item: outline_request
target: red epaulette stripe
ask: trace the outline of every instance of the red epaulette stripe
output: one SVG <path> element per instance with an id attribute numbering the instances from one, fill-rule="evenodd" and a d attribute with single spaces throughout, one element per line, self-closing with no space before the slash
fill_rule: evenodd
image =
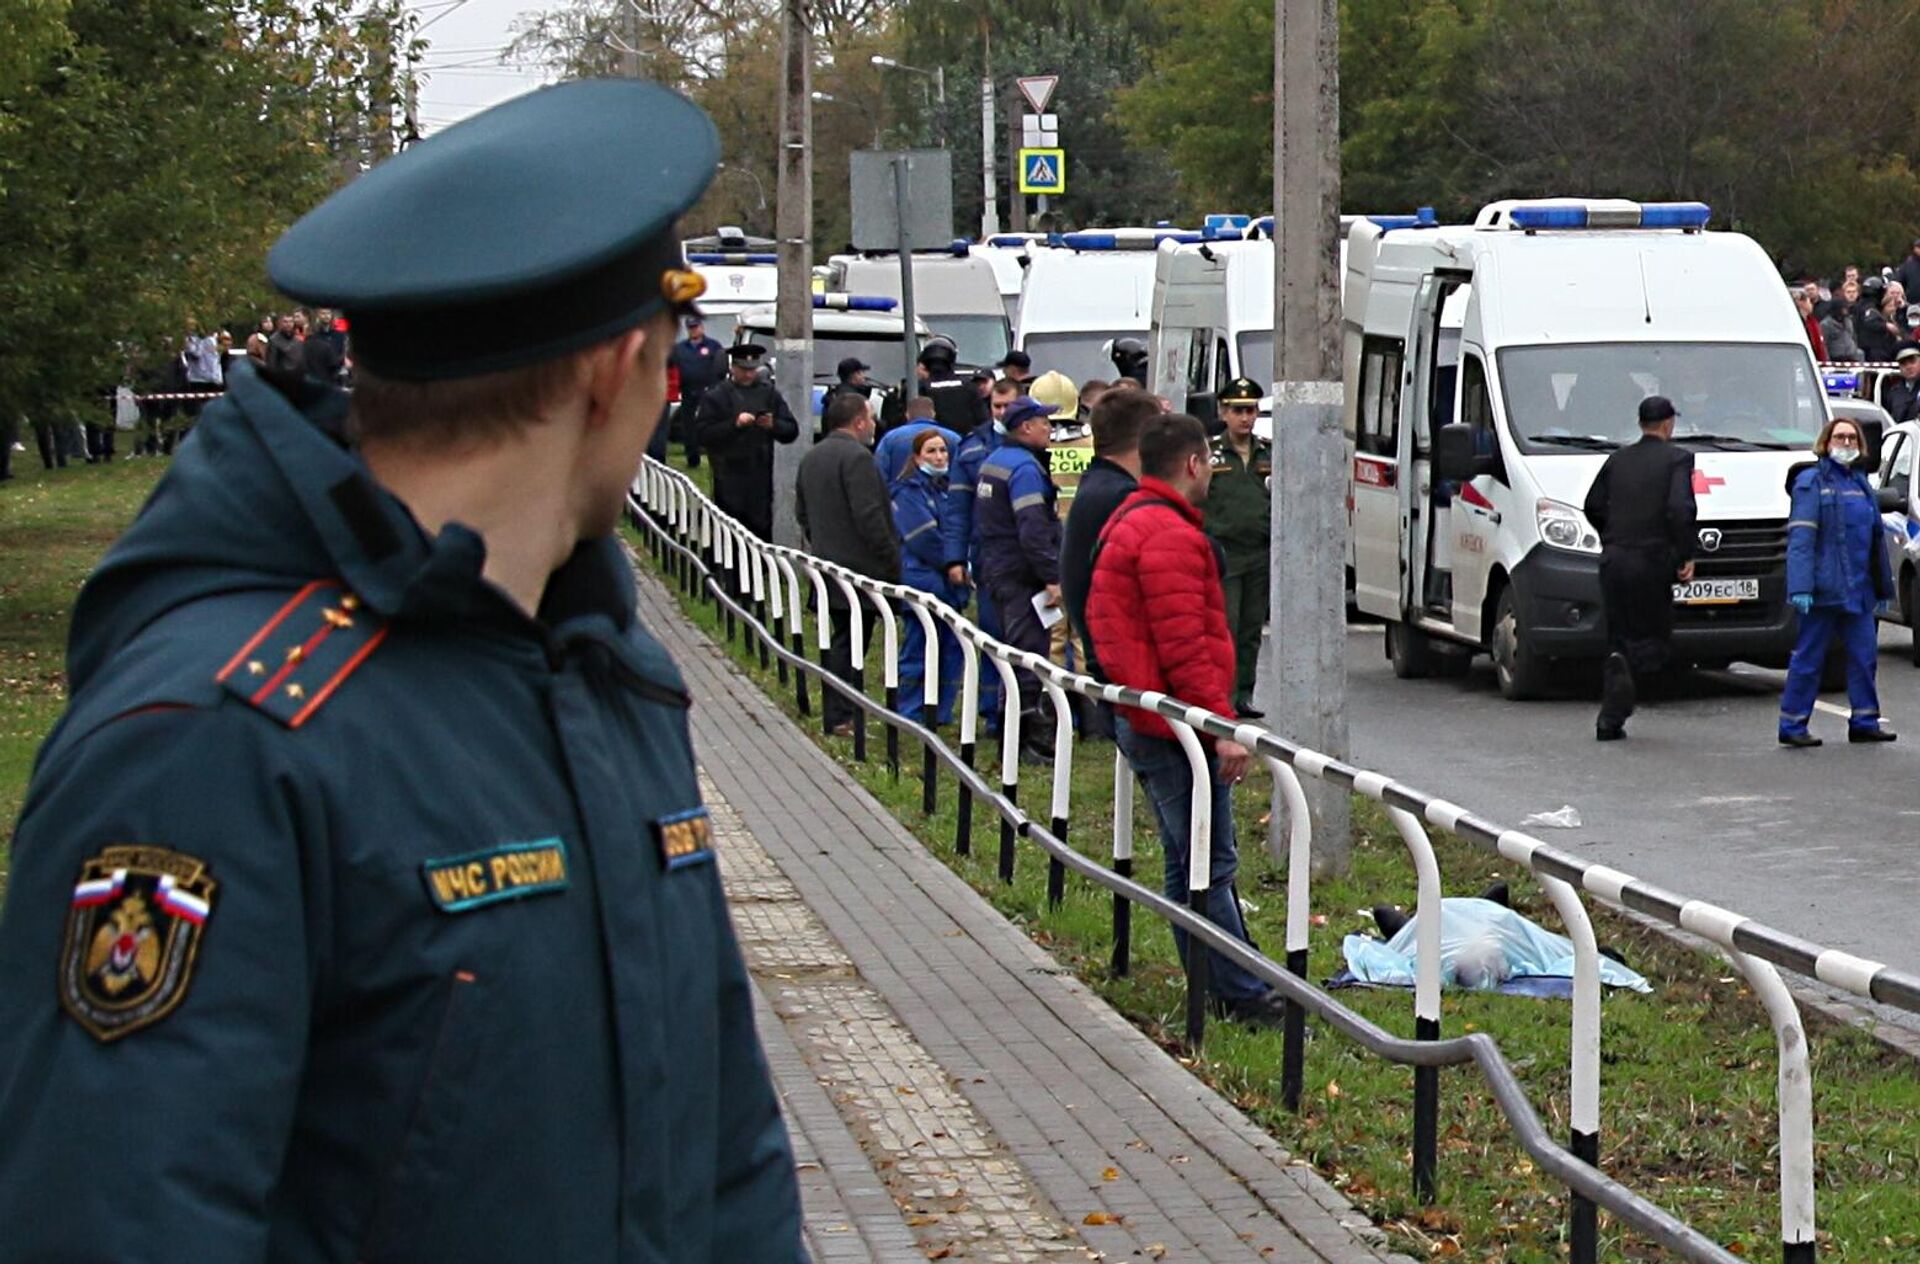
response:
<path id="1" fill-rule="evenodd" d="M 389 628 L 384 626 L 343 665 L 319 692 L 306 703 L 289 721 L 289 728 L 299 728 L 321 704 L 325 702 L 338 686 L 364 662 L 386 637 Z"/>
<path id="2" fill-rule="evenodd" d="M 224 683 L 272 633 L 287 618 L 316 592 L 322 589 L 340 587 L 338 580 L 318 580 L 309 583 L 297 593 L 250 639 L 245 643 L 234 657 L 216 676 L 216 682 Z"/>
<path id="3" fill-rule="evenodd" d="M 334 630 L 333 624 L 324 624 L 300 646 L 299 658 L 288 658 L 249 700 L 253 705 L 259 706 Z"/>

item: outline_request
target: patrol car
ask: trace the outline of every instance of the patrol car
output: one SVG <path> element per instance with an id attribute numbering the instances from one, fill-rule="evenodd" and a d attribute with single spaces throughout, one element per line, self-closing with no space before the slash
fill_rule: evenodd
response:
<path id="1" fill-rule="evenodd" d="M 961 239 L 944 251 L 917 251 L 912 258 L 915 315 L 936 332 L 951 338 L 957 347 L 957 365 L 965 370 L 996 365 L 1011 347 L 1011 329 L 992 264 L 972 254 L 971 243 Z M 829 292 L 901 298 L 901 270 L 895 253 L 833 256 L 830 260 Z"/>
<path id="2" fill-rule="evenodd" d="M 1387 651 L 1400 677 L 1462 667 L 1468 654 L 1490 652 L 1503 696 L 1520 700 L 1548 690 L 1556 663 L 1604 655 L 1599 588 L 1600 539 L 1580 507 L 1605 454 L 1638 439 L 1637 402 L 1651 393 L 1672 397 L 1680 413 L 1674 439 L 1695 452 L 1700 535 L 1694 580 L 1674 586 L 1676 651 L 1695 662 L 1785 663 L 1795 631 L 1785 588 L 1787 469 L 1802 460 L 1831 413 L 1799 319 L 1764 251 L 1743 234 L 1704 231 L 1711 212 L 1701 203 L 1647 204 L 1608 199 L 1497 202 L 1482 209 L 1471 226 L 1354 224 L 1349 233 L 1343 326 L 1345 422 L 1350 444 L 1350 510 L 1356 606 L 1387 621 Z"/>
<path id="3" fill-rule="evenodd" d="M 812 413 L 819 415 L 825 389 L 837 381 L 836 368 L 841 359 L 853 356 L 874 367 L 870 376 L 875 383 L 898 382 L 905 366 L 904 323 L 896 301 L 888 296 L 828 294 L 813 296 L 813 372 Z M 740 312 L 733 339 L 737 343 L 756 342 L 770 349 L 767 361 L 777 376 L 776 307 L 765 306 Z M 914 349 L 915 356 L 932 335 L 925 321 L 916 319 Z"/>
<path id="4" fill-rule="evenodd" d="M 1063 233 L 1032 249 L 1015 327 L 1015 346 L 1030 355 L 1037 370 L 1058 370 L 1079 385 L 1091 380 L 1112 380 L 1117 371 L 1105 348 L 1112 340 L 1123 337 L 1149 338 L 1157 243 L 1167 234 L 1149 228 Z"/>
<path id="5" fill-rule="evenodd" d="M 709 335 L 724 344 L 732 340 L 734 324 L 742 311 L 776 301 L 778 293 L 777 243 L 771 239 L 749 236 L 736 226 L 722 226 L 712 236 L 688 239 L 681 244 L 687 265 L 706 279 L 707 289 L 700 302 Z"/>

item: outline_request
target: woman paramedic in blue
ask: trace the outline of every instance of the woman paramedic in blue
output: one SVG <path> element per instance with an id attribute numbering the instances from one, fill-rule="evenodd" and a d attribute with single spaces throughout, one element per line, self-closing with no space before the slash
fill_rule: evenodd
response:
<path id="1" fill-rule="evenodd" d="M 947 496 L 950 449 L 941 431 L 930 427 L 914 437 L 911 458 L 890 490 L 895 524 L 902 542 L 902 578 L 906 585 L 933 594 L 955 609 L 964 609 L 968 599 L 967 586 L 950 582 L 945 565 L 943 539 L 951 512 Z M 905 617 L 906 634 L 902 645 L 898 676 L 901 715 L 920 720 L 924 698 L 925 637 L 918 617 L 910 614 Z M 944 623 L 939 623 L 938 702 L 934 725 L 950 724 L 962 668 L 960 645 Z"/>
<path id="2" fill-rule="evenodd" d="M 1781 703 L 1778 741 L 1790 747 L 1815 747 L 1823 743 L 1807 731 L 1830 641 L 1837 636 L 1844 656 L 1851 713 L 1848 729 L 1849 742 L 1891 742 L 1896 735 L 1881 726 L 1875 682 L 1877 647 L 1876 605 L 1893 594 L 1882 524 L 1874 491 L 1858 465 L 1865 451 L 1860 429 L 1852 420 L 1836 418 L 1827 423 L 1814 447 L 1819 462 L 1794 477 L 1788 532 L 1788 595 L 1799 616 L 1799 630 Z"/>

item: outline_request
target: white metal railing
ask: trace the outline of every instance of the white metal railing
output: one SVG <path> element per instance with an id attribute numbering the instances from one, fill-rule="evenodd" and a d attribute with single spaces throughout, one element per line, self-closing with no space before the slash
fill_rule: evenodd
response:
<path id="1" fill-rule="evenodd" d="M 1600 958 L 1581 892 L 1700 936 L 1724 951 L 1748 980 L 1770 1017 L 1779 1051 L 1780 1206 L 1783 1260 L 1796 1264 L 1816 1258 L 1811 1092 L 1805 1030 L 1780 968 L 1880 1003 L 1920 1013 L 1920 977 L 1786 934 L 1707 902 L 1686 898 L 1476 816 L 1460 806 L 1281 738 L 1256 725 L 1225 718 L 1160 694 L 1106 685 L 999 642 L 928 592 L 868 578 L 803 552 L 761 541 L 707 500 L 685 476 L 649 458 L 635 481 L 630 503 L 655 552 L 685 592 L 712 598 L 733 637 L 736 619 L 785 679 L 790 665 L 800 712 L 809 715 L 808 676 L 856 704 L 855 755 L 864 760 L 867 715 L 887 724 L 890 766 L 898 773 L 897 737 L 903 729 L 924 745 L 923 808 L 935 810 L 937 767 L 947 765 L 957 787 L 956 851 L 971 852 L 973 799 L 980 798 L 1001 818 L 1000 877 L 1013 879 L 1017 837 L 1032 839 L 1049 855 L 1049 901 L 1059 902 L 1067 868 L 1114 892 L 1114 972 L 1129 970 L 1131 905 L 1141 904 L 1187 933 L 1187 1037 L 1196 1044 L 1204 1037 L 1208 947 L 1281 991 L 1287 1000 L 1282 1095 L 1289 1110 L 1299 1106 L 1307 1010 L 1378 1055 L 1416 1068 L 1412 1177 L 1419 1196 L 1431 1200 L 1435 1182 L 1439 1068 L 1474 1062 L 1523 1147 L 1571 1192 L 1571 1258 L 1579 1264 L 1595 1259 L 1597 1207 L 1687 1259 L 1730 1264 L 1740 1258 L 1599 1171 Z M 1483 1033 L 1443 1040 L 1440 1028 L 1441 875 L 1423 821 L 1529 868 L 1553 902 L 1575 947 L 1570 1052 L 1572 1137 L 1564 1149 L 1547 1134 L 1495 1042 Z M 1410 853 L 1417 875 L 1415 1041 L 1395 1038 L 1307 982 L 1312 822 L 1298 776 L 1305 773 L 1381 802 Z M 1193 772 L 1188 898 L 1185 907 L 1132 881 L 1132 776 L 1116 751 L 1111 872 L 1068 846 L 1073 739 L 1069 695 L 1154 711 L 1172 728 Z M 1264 759 L 1286 803 L 1288 890 L 1284 967 L 1219 929 L 1203 915 L 1210 881 L 1211 799 L 1201 733 L 1238 742 Z M 896 607 L 911 612 L 927 635 L 922 699 L 930 714 L 940 700 L 938 624 L 951 630 L 963 651 L 956 752 L 930 729 L 898 715 Z M 1050 817 L 1045 827 L 1018 808 L 1019 704 L 1014 668 L 1032 671 L 1048 695 L 1056 720 Z M 813 588 L 815 632 L 823 664 L 832 636 L 828 580 L 841 592 L 852 634 L 854 681 L 842 682 L 806 656 L 801 573 Z M 984 654 L 1003 683 L 998 788 L 975 772 L 980 661 Z M 869 601 L 883 624 L 884 707 L 865 695 L 860 620 Z"/>

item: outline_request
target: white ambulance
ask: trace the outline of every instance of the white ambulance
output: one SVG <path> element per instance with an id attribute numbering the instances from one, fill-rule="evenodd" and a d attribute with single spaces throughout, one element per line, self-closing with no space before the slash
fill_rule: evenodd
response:
<path id="1" fill-rule="evenodd" d="M 1794 308 L 1766 254 L 1745 235 L 1704 231 L 1710 210 L 1699 203 L 1642 205 L 1617 199 L 1495 202 L 1469 226 L 1388 228 L 1364 219 L 1349 230 L 1343 319 L 1345 420 L 1351 451 L 1351 551 L 1357 608 L 1387 621 L 1386 645 L 1397 676 L 1463 669 L 1471 653 L 1489 651 L 1506 698 L 1534 698 L 1552 686 L 1556 664 L 1605 655 L 1599 587 L 1600 540 L 1581 507 L 1605 455 L 1638 439 L 1637 403 L 1652 393 L 1670 396 L 1680 413 L 1674 439 L 1695 453 L 1699 536 L 1694 580 L 1674 586 L 1676 652 L 1694 663 L 1785 663 L 1795 631 L 1785 588 L 1787 471 L 1807 454 L 1829 412 L 1819 373 Z"/>
<path id="2" fill-rule="evenodd" d="M 1046 234 L 1036 233 L 1003 233 L 991 236 L 973 248 L 973 253 L 986 260 L 993 270 L 1007 318 L 1011 322 L 1016 321 L 1031 250 L 1035 242 L 1044 242 Z"/>
<path id="3" fill-rule="evenodd" d="M 963 369 L 996 366 L 1011 347 L 1011 328 L 992 263 L 972 253 L 970 242 L 958 241 L 947 251 L 916 251 L 911 258 L 915 314 L 936 333 L 946 335 L 957 345 L 957 364 Z M 828 292 L 902 298 L 900 265 L 896 253 L 877 253 L 830 258 Z"/>
<path id="4" fill-rule="evenodd" d="M 722 226 L 715 234 L 683 241 L 683 254 L 688 266 L 706 278 L 707 288 L 699 303 L 706 321 L 708 335 L 723 343 L 730 342 L 739 313 L 778 300 L 778 275 L 776 243 L 770 239 L 749 236 L 735 226 Z"/>
<path id="5" fill-rule="evenodd" d="M 1122 229 L 1064 233 L 1032 247 L 1015 328 L 1015 346 L 1031 357 L 1035 374 L 1058 370 L 1080 386 L 1091 380 L 1111 381 L 1118 372 L 1106 348 L 1114 340 L 1127 337 L 1149 340 L 1157 245 L 1168 233 L 1151 229 Z"/>

